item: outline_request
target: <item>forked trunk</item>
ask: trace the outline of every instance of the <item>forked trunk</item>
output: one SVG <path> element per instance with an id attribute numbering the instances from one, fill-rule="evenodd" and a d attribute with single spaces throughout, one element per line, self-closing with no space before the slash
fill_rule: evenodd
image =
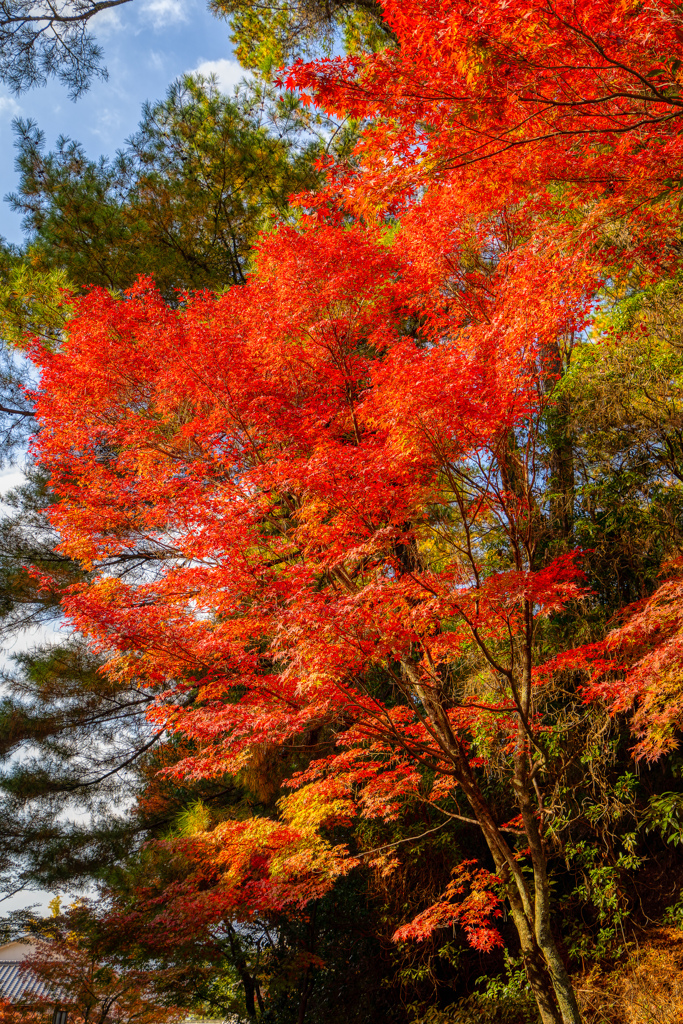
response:
<path id="1" fill-rule="evenodd" d="M 494 861 L 498 875 L 507 881 L 507 893 L 511 909 L 511 915 L 517 931 L 528 980 L 544 1024 L 581 1024 L 581 1017 L 573 987 L 551 932 L 549 911 L 550 891 L 545 855 L 536 819 L 531 811 L 528 776 L 517 777 L 515 789 L 525 823 L 525 829 L 532 851 L 534 894 L 533 899 L 514 853 L 497 824 L 466 759 L 452 734 L 446 716 L 432 705 L 430 717 L 436 733 L 453 761 L 459 783 L 481 828 Z M 422 688 L 420 694 L 423 701 L 427 696 Z"/>
<path id="2" fill-rule="evenodd" d="M 520 893 L 520 882 L 526 888 L 524 881 L 516 872 L 511 872 L 508 858 L 501 856 L 502 851 L 496 835 L 484 827 L 484 833 L 499 875 L 509 878 L 507 889 L 512 918 L 519 937 L 522 957 L 530 987 L 536 1001 L 543 1024 L 581 1024 L 581 1016 L 571 980 L 562 960 L 549 927 L 539 914 L 532 911 L 538 908 L 538 900 L 548 901 L 550 892 L 547 877 L 540 878 L 534 869 L 535 908 L 529 913 L 529 891 Z"/>
<path id="3" fill-rule="evenodd" d="M 532 854 L 534 893 L 533 897 L 513 851 L 499 828 L 473 773 L 467 757 L 453 732 L 449 718 L 436 693 L 423 685 L 416 664 L 408 659 L 402 659 L 403 669 L 415 693 L 427 711 L 434 735 L 454 766 L 454 773 L 481 828 L 494 861 L 498 875 L 507 881 L 507 892 L 529 982 L 544 1024 L 581 1024 L 581 1016 L 571 981 L 557 949 L 550 927 L 550 891 L 545 854 L 537 820 L 532 807 L 530 779 L 527 768 L 528 752 L 526 732 L 521 717 L 527 717 L 531 674 L 528 670 L 523 677 L 523 703 L 520 709 L 520 725 L 515 762 L 514 788 L 516 799 L 521 811 Z"/>

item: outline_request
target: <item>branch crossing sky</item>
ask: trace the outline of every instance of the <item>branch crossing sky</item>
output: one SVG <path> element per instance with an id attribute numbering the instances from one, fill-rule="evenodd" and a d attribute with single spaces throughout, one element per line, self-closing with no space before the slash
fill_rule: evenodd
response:
<path id="1" fill-rule="evenodd" d="M 101 155 L 113 156 L 138 126 L 143 101 L 162 99 L 170 82 L 186 71 L 198 70 L 205 74 L 216 72 L 222 89 L 230 92 L 245 72 L 232 57 L 227 22 L 215 18 L 208 12 L 205 0 L 134 0 L 130 3 L 103 13 L 92 22 L 94 33 L 103 50 L 110 77 L 107 81 L 95 81 L 86 95 L 74 103 L 68 98 L 67 90 L 53 80 L 45 87 L 14 97 L 6 87 L 0 88 L 0 196 L 15 190 L 19 178 L 14 168 L 15 155 L 11 125 L 14 117 L 33 118 L 45 132 L 47 147 L 52 149 L 60 133 L 82 142 L 89 157 L 96 159 Z M 22 237 L 20 215 L 14 214 L 4 201 L 0 206 L 0 235 L 18 244 Z"/>

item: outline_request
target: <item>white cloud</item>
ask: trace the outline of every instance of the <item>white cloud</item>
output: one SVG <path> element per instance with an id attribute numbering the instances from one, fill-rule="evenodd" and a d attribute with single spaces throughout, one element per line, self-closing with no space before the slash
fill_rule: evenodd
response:
<path id="1" fill-rule="evenodd" d="M 141 14 L 147 19 L 151 21 L 155 29 L 162 29 L 172 24 L 176 24 L 189 21 L 187 0 L 146 0 L 141 10 Z"/>
<path id="2" fill-rule="evenodd" d="M 228 59 L 204 60 L 189 73 L 197 73 L 207 78 L 214 73 L 217 77 L 219 89 L 225 93 L 232 93 L 233 89 L 243 78 L 248 77 L 248 73 L 237 61 Z"/>
<path id="3" fill-rule="evenodd" d="M 149 67 L 156 71 L 160 72 L 164 70 L 165 62 L 165 53 L 154 51 L 150 51 L 148 61 Z"/>
<path id="4" fill-rule="evenodd" d="M 114 9 L 106 9 L 96 16 L 96 20 L 91 23 L 98 38 L 107 38 L 118 33 L 125 27 L 122 19 L 118 11 Z"/>
<path id="5" fill-rule="evenodd" d="M 16 487 L 20 486 L 26 482 L 26 476 L 22 470 L 14 468 L 10 468 L 0 472 L 0 495 L 4 494 Z"/>
<path id="6" fill-rule="evenodd" d="M 0 96 L 0 117 L 15 117 L 21 113 L 21 108 L 15 99 L 10 96 Z"/>
<path id="7" fill-rule="evenodd" d="M 98 112 L 96 119 L 90 125 L 90 130 L 94 136 L 104 141 L 104 145 L 108 145 L 113 135 L 117 134 L 122 120 L 120 111 L 116 108 L 102 107 Z"/>

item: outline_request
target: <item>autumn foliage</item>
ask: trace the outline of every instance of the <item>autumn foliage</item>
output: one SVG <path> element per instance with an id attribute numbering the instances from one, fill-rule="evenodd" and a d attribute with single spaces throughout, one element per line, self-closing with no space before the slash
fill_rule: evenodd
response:
<path id="1" fill-rule="evenodd" d="M 101 922 L 85 901 L 69 907 L 65 913 L 42 920 L 43 933 L 33 938 L 33 949 L 21 962 L 20 969 L 25 985 L 21 998 L 0 1003 L 0 1020 L 5 1024 L 37 1024 L 51 1018 L 56 1007 L 67 1011 L 68 1019 L 76 1024 L 135 1024 L 174 1024 L 184 1017 L 183 1011 L 164 1003 L 158 991 L 159 971 L 152 972 L 136 964 L 130 953 L 112 950 L 98 931 Z"/>
<path id="2" fill-rule="evenodd" d="M 374 54 L 295 65 L 286 80 L 336 115 L 360 118 L 364 126 L 353 162 L 331 166 L 323 193 L 299 199 L 306 212 L 300 229 L 282 228 L 261 239 L 255 270 L 245 287 L 186 296 L 172 308 L 146 278 L 121 297 L 98 289 L 76 301 L 61 349 L 32 349 L 42 377 L 35 397 L 41 428 L 35 447 L 58 499 L 50 514 L 66 553 L 91 573 L 65 599 L 69 619 L 106 660 L 106 673 L 156 690 L 153 727 L 182 734 L 193 746 L 168 772 L 187 780 L 244 772 L 262 745 L 319 749 L 290 779 L 277 816 L 224 821 L 188 844 L 217 874 L 221 912 L 243 915 L 305 906 L 360 862 L 348 832 L 358 820 L 393 819 L 408 799 L 446 815 L 455 793 L 484 836 L 492 861 L 487 868 L 464 861 L 440 898 L 395 933 L 403 941 L 460 922 L 474 946 L 486 951 L 502 941 L 496 924 L 507 901 L 543 1022 L 578 1022 L 580 1013 L 552 930 L 544 795 L 553 785 L 553 678 L 563 663 L 549 659 L 548 629 L 557 616 L 580 616 L 581 601 L 591 601 L 580 557 L 562 533 L 562 503 L 548 483 L 554 456 L 546 424 L 558 408 L 554 389 L 575 341 L 589 331 L 606 284 L 628 289 L 676 270 L 681 159 L 679 68 L 683 27 L 676 5 L 602 2 L 400 3 L 385 0 L 385 17 L 399 45 Z M 679 721 L 680 585 L 676 579 L 638 608 L 618 633 L 622 662 L 606 664 L 617 639 L 591 649 L 610 681 L 584 682 L 580 700 L 607 699 L 615 713 L 637 706 L 634 722 L 642 753 L 657 754 L 674 742 L 669 726 Z M 519 812 L 513 822 L 500 821 L 484 786 L 493 757 Z M 390 871 L 392 852 L 372 852 L 377 866 Z"/>

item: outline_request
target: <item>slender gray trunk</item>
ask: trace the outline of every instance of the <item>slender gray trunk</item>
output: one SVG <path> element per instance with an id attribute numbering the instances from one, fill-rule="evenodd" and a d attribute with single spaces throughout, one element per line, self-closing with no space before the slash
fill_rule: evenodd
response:
<path id="1" fill-rule="evenodd" d="M 543 1024 L 581 1024 L 581 1017 L 571 980 L 562 961 L 550 928 L 550 888 L 547 872 L 547 861 L 531 797 L 532 785 L 528 770 L 528 739 L 522 720 L 528 716 L 529 672 L 521 687 L 523 692 L 513 784 L 532 855 L 534 893 L 532 897 L 514 853 L 499 828 L 471 770 L 468 760 L 454 734 L 447 714 L 436 694 L 422 684 L 415 663 L 403 660 L 404 671 L 427 713 L 434 735 L 454 766 L 456 777 L 482 830 L 500 877 L 508 880 L 507 889 L 512 918 L 519 937 L 522 955 L 527 975 Z"/>

